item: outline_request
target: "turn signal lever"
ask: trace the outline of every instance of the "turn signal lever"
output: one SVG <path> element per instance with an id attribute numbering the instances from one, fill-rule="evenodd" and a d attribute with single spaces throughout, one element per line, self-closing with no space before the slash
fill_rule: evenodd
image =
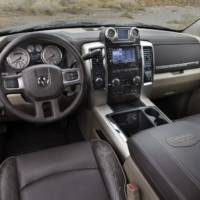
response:
<path id="1" fill-rule="evenodd" d="M 83 61 L 88 60 L 92 58 L 97 57 L 101 54 L 101 49 L 97 49 L 95 50 L 94 50 L 82 56 L 82 59 L 85 60 Z"/>

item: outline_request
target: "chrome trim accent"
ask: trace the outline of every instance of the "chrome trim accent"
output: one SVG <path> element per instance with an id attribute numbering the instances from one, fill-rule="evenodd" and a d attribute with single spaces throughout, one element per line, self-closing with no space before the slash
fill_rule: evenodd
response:
<path id="1" fill-rule="evenodd" d="M 49 45 L 47 46 L 42 50 L 41 55 L 41 59 L 43 62 L 43 63 L 47 64 L 51 64 L 53 63 L 49 63 L 46 57 L 45 56 L 46 51 L 47 52 L 49 48 L 54 48 L 54 50 L 56 50 L 60 57 L 60 60 L 57 62 L 52 64 L 57 65 L 60 64 L 62 60 L 63 56 L 61 49 L 57 46 L 55 45 Z"/>
<path id="2" fill-rule="evenodd" d="M 182 67 L 186 67 L 192 65 L 199 65 L 200 68 L 200 62 L 198 61 L 192 61 L 194 62 L 181 63 L 177 64 L 165 65 L 156 66 L 156 69 L 164 69 L 173 68 Z"/>
<path id="3" fill-rule="evenodd" d="M 19 77 L 18 80 L 19 89 L 24 89 L 24 85 L 23 78 L 21 77 Z"/>
<path id="4" fill-rule="evenodd" d="M 141 53 L 142 57 L 143 73 L 144 71 L 145 64 L 144 55 L 144 47 L 151 47 L 152 48 L 153 60 L 154 74 L 155 72 L 155 58 L 154 47 L 152 43 L 147 41 L 141 41 L 141 44 L 140 42 L 142 49 L 141 47 L 142 55 Z M 153 82 L 148 82 L 151 83 Z"/>
<path id="5" fill-rule="evenodd" d="M 153 82 L 148 82 L 143 84 L 145 85 L 143 86 L 148 86 L 153 84 Z"/>
<path id="6" fill-rule="evenodd" d="M 140 38 L 140 34 L 138 29 L 136 27 L 132 27 L 129 32 L 129 39 L 135 41 L 139 38 Z M 134 36 L 132 32 L 134 31 L 132 30 L 137 30 L 138 34 L 137 37 Z"/>
<path id="7" fill-rule="evenodd" d="M 92 59 L 84 61 L 87 80 L 88 89 L 89 93 L 89 107 L 91 108 L 95 106 L 102 105 L 106 104 L 107 102 L 108 76 L 107 64 L 105 56 L 103 62 L 104 63 L 105 75 L 105 87 L 104 89 L 96 90 L 93 87 L 92 67 Z M 105 46 L 103 43 L 99 42 L 94 42 L 90 43 L 87 43 L 82 46 L 82 53 L 83 55 L 89 53 L 91 50 L 96 49 L 102 49 L 105 53 L 106 54 Z"/>
<path id="8" fill-rule="evenodd" d="M 79 70 L 81 69 L 77 68 L 73 68 L 75 69 L 68 69 L 62 70 L 63 82 L 64 86 L 67 86 L 65 87 L 72 85 L 78 84 L 81 83 L 82 79 L 81 81 L 80 71 Z M 74 80 L 70 81 L 65 80 L 65 74 L 69 72 L 77 72 L 78 76 L 78 78 Z"/>
<path id="9" fill-rule="evenodd" d="M 112 41 L 116 40 L 118 38 L 118 34 L 115 28 L 111 27 L 110 27 L 105 30 L 105 34 L 106 38 Z M 113 30 L 115 33 L 113 37 L 110 37 L 108 34 L 109 29 L 110 30 Z"/>
<path id="10" fill-rule="evenodd" d="M 11 92 L 14 91 L 19 90 L 19 94 L 21 89 L 22 91 L 24 88 L 23 76 L 22 78 L 21 76 L 17 78 L 16 79 L 18 83 L 18 87 L 13 88 L 9 88 L 5 87 L 5 82 L 3 83 L 6 90 Z M 13 79 L 11 78 L 10 78 L 11 80 Z M 9 78 L 8 79 L 9 81 Z"/>
<path id="11" fill-rule="evenodd" d="M 9 66 L 13 69 L 18 70 L 22 70 L 26 68 L 28 66 L 29 66 L 31 58 L 30 59 L 30 55 L 26 49 L 19 47 L 14 48 L 11 52 L 10 52 L 6 58 L 6 60 Z M 16 51 L 20 51 L 24 53 L 25 55 L 26 53 L 27 63 L 21 68 L 19 68 L 13 64 L 13 62 L 11 56 L 12 53 Z M 21 58 L 22 60 L 22 57 Z"/>
<path id="12" fill-rule="evenodd" d="M 142 94 L 147 96 L 150 97 L 152 89 L 153 83 L 154 82 L 148 82 L 144 83 L 144 70 L 145 66 L 144 55 L 144 47 L 150 47 L 152 48 L 153 60 L 153 75 L 155 75 L 155 58 L 154 47 L 152 43 L 147 41 L 142 41 L 140 42 L 141 46 L 141 50 L 142 62 L 143 78 L 142 76 L 143 81 Z"/>

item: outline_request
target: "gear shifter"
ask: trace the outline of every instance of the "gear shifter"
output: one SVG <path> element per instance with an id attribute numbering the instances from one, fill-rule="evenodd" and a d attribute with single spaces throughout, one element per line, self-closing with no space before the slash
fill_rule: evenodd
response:
<path id="1" fill-rule="evenodd" d="M 101 53 L 101 49 L 97 49 L 95 50 L 94 50 L 82 56 L 82 58 L 84 61 L 87 60 L 91 59 L 95 57 L 98 57 Z"/>

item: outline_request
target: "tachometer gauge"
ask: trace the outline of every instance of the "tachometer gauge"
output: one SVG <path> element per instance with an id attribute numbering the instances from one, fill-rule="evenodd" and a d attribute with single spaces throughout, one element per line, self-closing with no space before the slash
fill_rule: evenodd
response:
<path id="1" fill-rule="evenodd" d="M 7 58 L 7 62 L 10 66 L 11 67 L 18 70 L 23 69 L 28 66 L 30 62 L 30 58 L 29 54 L 25 49 L 21 48 L 17 48 L 15 49 L 9 54 Z"/>
<path id="2" fill-rule="evenodd" d="M 54 45 L 50 45 L 46 47 L 45 47 L 43 51 L 42 50 L 41 58 L 44 63 L 49 64 L 58 65 L 62 60 L 62 54 L 61 50 L 56 46 Z"/>

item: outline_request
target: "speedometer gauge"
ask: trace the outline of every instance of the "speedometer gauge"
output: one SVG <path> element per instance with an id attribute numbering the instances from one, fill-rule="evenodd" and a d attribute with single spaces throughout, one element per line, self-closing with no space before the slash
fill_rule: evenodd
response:
<path id="1" fill-rule="evenodd" d="M 62 54 L 61 50 L 56 46 L 54 45 L 50 45 L 46 47 L 45 47 L 43 51 L 42 50 L 41 58 L 44 63 L 49 64 L 58 65 L 62 60 Z"/>
<path id="2" fill-rule="evenodd" d="M 29 53 L 24 49 L 22 48 L 17 48 L 15 49 L 9 54 L 7 58 L 7 62 L 10 66 L 11 67 L 18 70 L 23 69 L 29 65 L 30 59 Z"/>

